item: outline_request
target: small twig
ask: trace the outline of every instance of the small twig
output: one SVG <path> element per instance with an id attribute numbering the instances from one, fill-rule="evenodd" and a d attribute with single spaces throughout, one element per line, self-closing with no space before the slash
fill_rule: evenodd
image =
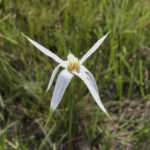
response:
<path id="1" fill-rule="evenodd" d="M 14 149 L 16 149 L 14 150 L 18 149 L 19 144 L 18 144 L 17 140 L 15 143 L 16 144 L 14 144 L 6 139 L 5 138 L 5 142 Z"/>

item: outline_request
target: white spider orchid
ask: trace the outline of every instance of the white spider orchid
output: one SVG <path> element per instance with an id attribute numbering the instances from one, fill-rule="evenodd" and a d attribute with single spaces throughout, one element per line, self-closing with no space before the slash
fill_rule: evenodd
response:
<path id="1" fill-rule="evenodd" d="M 88 69 L 83 66 L 84 61 L 95 52 L 105 39 L 107 37 L 108 33 L 105 35 L 94 44 L 93 46 L 80 60 L 73 55 L 74 54 L 69 54 L 68 56 L 68 60 L 65 60 L 65 61 L 60 58 L 55 54 L 41 45 L 34 41 L 28 37 L 24 35 L 32 44 L 42 52 L 53 59 L 58 63 L 59 63 L 55 68 L 51 76 L 48 86 L 47 91 L 49 90 L 57 73 L 60 66 L 64 68 L 65 69 L 61 71 L 57 79 L 52 98 L 50 107 L 53 111 L 56 109 L 60 102 L 63 96 L 65 91 L 73 76 L 75 75 L 82 79 L 84 83 L 85 83 L 94 99 L 100 108 L 108 115 L 108 114 L 100 99 L 98 90 L 96 82 L 93 75 Z"/>

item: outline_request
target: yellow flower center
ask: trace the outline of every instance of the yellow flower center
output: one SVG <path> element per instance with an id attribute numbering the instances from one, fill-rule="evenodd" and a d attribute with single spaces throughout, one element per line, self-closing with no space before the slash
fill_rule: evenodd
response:
<path id="1" fill-rule="evenodd" d="M 70 54 L 68 56 L 68 61 L 67 70 L 72 73 L 73 72 L 80 72 L 80 62 L 74 55 Z"/>
<path id="2" fill-rule="evenodd" d="M 80 71 L 80 61 L 69 61 L 67 68 L 70 73 L 71 71 L 71 73 L 75 71 L 78 72 Z"/>

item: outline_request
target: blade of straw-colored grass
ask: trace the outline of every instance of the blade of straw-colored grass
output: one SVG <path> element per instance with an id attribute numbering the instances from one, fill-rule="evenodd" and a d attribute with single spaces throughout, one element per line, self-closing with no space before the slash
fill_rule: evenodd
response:
<path id="1" fill-rule="evenodd" d="M 3 109 L 4 108 L 4 104 L 1 94 L 0 96 L 0 105 Z"/>
<path id="2" fill-rule="evenodd" d="M 16 125 L 17 123 L 17 121 L 15 121 L 9 124 L 2 130 L 1 129 L 0 136 L 7 132 L 8 129 Z"/>

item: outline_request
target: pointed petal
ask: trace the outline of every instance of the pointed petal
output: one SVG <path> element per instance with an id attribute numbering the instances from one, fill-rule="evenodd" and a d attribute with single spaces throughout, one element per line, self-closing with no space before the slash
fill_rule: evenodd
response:
<path id="1" fill-rule="evenodd" d="M 74 75 L 70 73 L 65 69 L 62 71 L 61 71 L 56 82 L 56 84 L 53 94 L 50 107 L 51 107 L 53 111 L 56 109 L 62 98 L 67 87 L 73 76 Z"/>
<path id="2" fill-rule="evenodd" d="M 60 58 L 55 54 L 46 48 L 34 41 L 25 35 L 23 33 L 23 36 L 29 40 L 32 44 L 42 52 L 56 61 L 56 62 L 61 63 L 63 60 Z"/>
<path id="3" fill-rule="evenodd" d="M 60 65 L 57 65 L 53 71 L 52 75 L 51 75 L 50 79 L 46 92 L 49 90 L 52 84 L 55 77 L 57 73 L 59 68 L 60 68 Z"/>
<path id="4" fill-rule="evenodd" d="M 107 37 L 108 33 L 105 35 L 95 43 L 91 49 L 82 57 L 80 63 L 81 61 L 81 64 L 90 56 L 95 52 L 105 39 Z"/>
<path id="5" fill-rule="evenodd" d="M 98 105 L 107 115 L 107 112 L 101 101 L 101 99 L 100 99 L 98 90 L 97 85 L 94 78 L 93 74 L 87 70 L 83 65 L 81 68 L 81 71 L 78 73 L 76 73 L 77 76 L 82 79 L 87 86 L 91 94 Z"/>
<path id="6" fill-rule="evenodd" d="M 86 72 L 89 77 L 89 80 L 91 80 L 91 86 L 92 84 L 95 89 L 98 95 L 99 95 L 99 93 L 97 85 L 95 79 L 93 75 L 89 70 L 88 72 Z"/>

